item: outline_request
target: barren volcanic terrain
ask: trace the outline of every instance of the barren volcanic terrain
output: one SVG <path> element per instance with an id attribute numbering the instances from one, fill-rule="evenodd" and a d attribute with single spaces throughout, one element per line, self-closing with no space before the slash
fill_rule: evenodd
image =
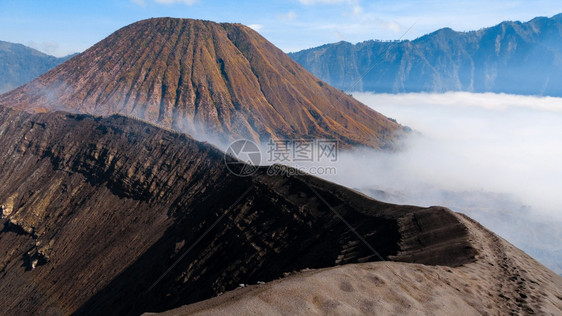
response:
<path id="1" fill-rule="evenodd" d="M 443 207 L 403 206 L 379 202 L 349 189 L 278 165 L 274 176 L 264 166 L 248 177 L 237 177 L 226 166 L 224 153 L 207 143 L 198 141 L 184 132 L 199 136 L 247 137 L 259 141 L 269 138 L 336 138 L 344 147 L 363 145 L 381 149 L 389 146 L 403 127 L 312 76 L 253 30 L 238 24 L 220 24 L 204 21 L 162 18 L 142 21 L 121 29 L 98 44 L 27 85 L 0 97 L 0 282 L 0 312 L 9 315 L 136 315 L 147 312 L 244 314 L 251 313 L 370 313 L 379 309 L 388 313 L 462 311 L 469 313 L 558 313 L 561 308 L 561 278 L 474 222 Z M 261 282 L 271 283 L 223 294 L 241 285 Z M 281 281 L 282 276 L 307 269 L 324 269 L 295 275 Z M 285 305 L 296 303 L 296 310 Z"/>
<path id="2" fill-rule="evenodd" d="M 195 141 L 185 135 L 167 131 L 133 119 L 117 116 L 105 118 L 63 113 L 31 114 L 0 107 L 0 141 L 4 146 L 0 156 L 0 203 L 2 210 L 0 238 L 0 297 L 4 311 L 9 314 L 44 314 L 50 312 L 89 314 L 134 314 L 151 311 L 162 311 L 215 296 L 219 293 L 236 288 L 238 284 L 273 280 L 290 271 L 385 259 L 390 260 L 456 266 L 474 261 L 477 253 L 468 239 L 467 229 L 451 211 L 440 207 L 424 208 L 386 204 L 372 200 L 353 191 L 310 176 L 269 176 L 264 168 L 251 177 L 242 178 L 232 175 L 225 167 L 223 153 L 207 144 Z M 379 253 L 380 257 L 362 242 L 341 219 L 339 215 Z"/>
<path id="3" fill-rule="evenodd" d="M 340 140 L 343 146 L 362 145 L 378 148 L 389 146 L 400 126 L 340 91 L 320 81 L 252 29 L 240 24 L 221 24 L 200 20 L 160 18 L 141 21 L 123 28 L 79 55 L 30 83 L 0 97 L 0 105 L 31 111 L 65 110 L 71 112 L 105 115 L 118 113 L 132 116 L 199 137 L 216 136 L 226 140 L 244 137 L 258 141 L 272 138 L 327 138 Z"/>

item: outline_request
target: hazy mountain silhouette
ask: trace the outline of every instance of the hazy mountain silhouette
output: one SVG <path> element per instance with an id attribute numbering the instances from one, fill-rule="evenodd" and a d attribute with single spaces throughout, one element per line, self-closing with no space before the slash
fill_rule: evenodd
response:
<path id="1" fill-rule="evenodd" d="M 0 41 L 0 94 L 9 91 L 30 81 L 43 74 L 74 56 L 74 55 L 58 58 L 43 53 L 23 45 Z"/>
<path id="2" fill-rule="evenodd" d="M 550 18 L 538 17 L 526 23 L 516 22 L 504 22 L 493 27 L 469 32 L 456 32 L 449 28 L 445 28 L 412 41 L 384 42 L 371 40 L 353 45 L 346 42 L 325 45 L 289 54 L 294 59 L 315 75 L 338 88 L 348 91 L 367 91 L 383 93 L 465 91 L 562 96 L 562 14 Z"/>

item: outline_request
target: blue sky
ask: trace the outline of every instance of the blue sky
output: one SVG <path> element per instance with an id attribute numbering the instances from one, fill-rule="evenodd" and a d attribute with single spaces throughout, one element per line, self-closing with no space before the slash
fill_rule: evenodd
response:
<path id="1" fill-rule="evenodd" d="M 411 27 L 403 38 L 412 39 L 446 26 L 461 31 L 471 30 L 494 25 L 504 20 L 517 20 L 526 21 L 536 16 L 551 16 L 562 12 L 562 1 L 556 0 L 478 0 L 464 1 L 406 0 L 402 1 L 376 0 L 273 0 L 269 1 L 163 0 L 72 0 L 0 0 L 0 40 L 21 43 L 58 56 L 84 50 L 123 26 L 145 18 L 166 16 L 203 19 L 224 22 L 239 22 L 251 26 L 283 50 L 288 52 L 344 40 L 354 43 L 370 39 L 393 40 L 398 39 Z"/>

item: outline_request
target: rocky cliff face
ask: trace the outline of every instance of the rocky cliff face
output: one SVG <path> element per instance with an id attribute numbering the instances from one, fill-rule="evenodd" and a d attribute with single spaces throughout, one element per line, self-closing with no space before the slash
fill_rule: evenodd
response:
<path id="1" fill-rule="evenodd" d="M 143 119 L 164 127 L 186 132 L 196 137 L 217 136 L 225 140 L 243 137 L 259 141 L 274 137 L 280 139 L 305 138 L 327 138 L 340 140 L 342 146 L 363 145 L 378 148 L 389 146 L 400 126 L 340 91 L 317 79 L 277 48 L 250 28 L 239 24 L 222 24 L 197 20 L 162 18 L 138 22 L 121 29 L 83 53 L 23 87 L 0 97 L 0 104 L 33 112 L 56 110 L 103 115 L 118 113 Z"/>
<path id="2" fill-rule="evenodd" d="M 368 91 L 381 93 L 467 91 L 562 96 L 562 14 L 550 18 L 539 17 L 525 23 L 517 22 L 504 22 L 496 26 L 470 32 L 456 32 L 448 28 L 442 29 L 412 41 L 388 42 L 368 41 L 354 45 L 346 42 L 341 42 L 301 51 L 289 55 L 315 75 L 338 88 L 348 91 Z"/>
<path id="3" fill-rule="evenodd" d="M 348 263 L 381 260 L 339 218 L 338 213 L 386 260 L 457 266 L 473 261 L 477 252 L 468 240 L 466 227 L 449 211 L 440 207 L 422 208 L 381 203 L 339 186 L 308 176 L 268 176 L 266 170 L 261 169 L 251 177 L 235 177 L 225 167 L 223 154 L 208 144 L 195 141 L 185 135 L 161 129 L 149 124 L 119 116 L 105 118 L 63 113 L 30 114 L 0 107 L 0 142 L 3 146 L 0 156 L 0 203 L 2 210 L 0 238 L 0 295 L 3 311 L 8 314 L 136 314 L 147 311 L 160 311 L 212 297 L 218 293 L 235 288 L 240 283 L 252 283 L 280 278 L 284 273 L 305 268 L 319 268 Z"/>

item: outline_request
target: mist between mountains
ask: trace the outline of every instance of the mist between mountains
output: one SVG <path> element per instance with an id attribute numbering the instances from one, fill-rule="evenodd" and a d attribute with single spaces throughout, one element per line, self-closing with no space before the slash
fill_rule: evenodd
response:
<path id="1" fill-rule="evenodd" d="M 267 166 L 266 174 L 271 176 L 278 175 L 286 175 L 286 176 L 307 174 L 320 176 L 331 175 L 337 175 L 337 169 L 335 165 L 338 160 L 338 156 L 339 144 L 337 140 L 331 139 L 272 139 L 260 146 L 252 140 L 244 139 L 240 139 L 231 143 L 227 148 L 225 152 L 225 163 L 228 169 L 234 174 L 238 176 L 248 176 L 253 174 L 262 166 Z"/>

